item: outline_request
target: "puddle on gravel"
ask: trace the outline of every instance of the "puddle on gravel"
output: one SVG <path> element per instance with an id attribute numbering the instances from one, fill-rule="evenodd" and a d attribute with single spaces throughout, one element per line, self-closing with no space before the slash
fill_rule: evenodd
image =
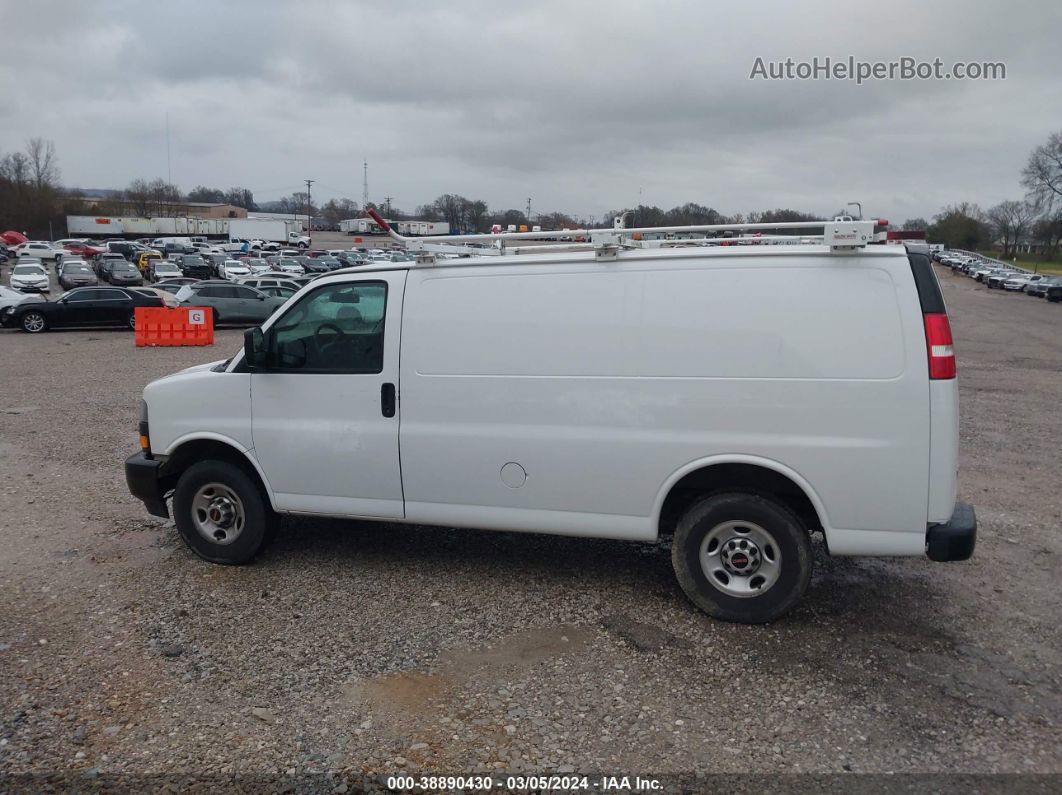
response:
<path id="1" fill-rule="evenodd" d="M 425 711 L 436 710 L 452 699 L 459 688 L 471 680 L 501 681 L 512 676 L 514 671 L 559 657 L 582 653 L 594 637 L 593 630 L 571 625 L 532 629 L 502 638 L 492 644 L 474 649 L 452 650 L 442 653 L 434 672 L 408 671 L 359 680 L 346 688 L 345 695 L 348 700 L 385 713 L 421 714 Z"/>

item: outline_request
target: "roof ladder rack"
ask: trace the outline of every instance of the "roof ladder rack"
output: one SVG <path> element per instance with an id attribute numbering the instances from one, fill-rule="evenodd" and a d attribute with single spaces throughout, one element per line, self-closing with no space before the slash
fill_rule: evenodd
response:
<path id="1" fill-rule="evenodd" d="M 875 221 L 855 220 L 842 215 L 831 221 L 815 221 L 764 223 L 747 223 L 604 229 L 568 229 L 556 231 L 508 232 L 489 234 L 440 235 L 413 238 L 398 234 L 373 208 L 366 210 L 371 219 L 407 250 L 417 254 L 417 264 L 428 266 L 435 264 L 435 253 L 484 256 L 504 254 L 506 242 L 543 240 L 556 244 L 551 246 L 535 246 L 532 250 L 546 253 L 552 249 L 592 248 L 598 261 L 609 262 L 617 260 L 622 250 L 640 248 L 758 242 L 777 244 L 805 242 L 824 243 L 834 253 L 847 253 L 864 247 L 874 241 Z M 811 231 L 820 228 L 822 234 L 764 235 L 764 232 L 791 230 Z M 677 235 L 704 235 L 705 236 L 658 239 L 646 239 L 647 235 Z M 573 239 L 584 238 L 588 243 L 557 241 L 558 234 Z M 719 234 L 727 232 L 756 233 L 729 237 Z M 513 247 L 512 251 L 529 251 L 531 247 Z"/>

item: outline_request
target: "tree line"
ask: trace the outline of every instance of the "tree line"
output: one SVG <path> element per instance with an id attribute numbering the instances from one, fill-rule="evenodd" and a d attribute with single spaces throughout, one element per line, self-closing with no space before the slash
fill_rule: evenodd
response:
<path id="1" fill-rule="evenodd" d="M 275 201 L 257 203 L 251 190 L 244 187 L 221 189 L 198 185 L 187 193 L 161 178 L 134 180 L 127 186 L 89 204 L 77 189 L 63 189 L 54 142 L 36 136 L 28 140 L 24 150 L 0 154 L 0 230 L 13 229 L 33 237 L 60 236 L 65 228 L 65 216 L 92 213 L 104 215 L 133 214 L 146 217 L 183 214 L 182 202 L 224 203 L 245 209 L 311 215 L 317 224 L 334 228 L 343 219 L 360 216 L 365 209 L 349 198 L 330 199 L 322 204 L 312 203 L 306 192 L 296 192 Z M 904 230 L 925 230 L 930 241 L 972 250 L 1001 247 L 1005 257 L 1015 254 L 1023 243 L 1042 245 L 1049 255 L 1057 255 L 1062 244 L 1062 132 L 1055 132 L 1031 153 L 1019 179 L 1026 192 L 1023 198 L 1004 201 L 987 210 L 967 201 L 946 206 L 931 219 L 909 218 L 900 225 Z M 454 231 L 488 232 L 492 225 L 539 225 L 546 229 L 611 226 L 613 218 L 624 214 L 627 227 L 671 226 L 737 223 L 767 223 L 815 221 L 820 215 L 784 208 L 726 215 L 709 206 L 689 202 L 669 209 L 644 205 L 608 211 L 602 218 L 580 217 L 556 211 L 535 213 L 530 219 L 524 209 L 491 209 L 484 200 L 446 193 L 408 213 L 387 202 L 367 204 L 392 220 L 446 221 Z"/>

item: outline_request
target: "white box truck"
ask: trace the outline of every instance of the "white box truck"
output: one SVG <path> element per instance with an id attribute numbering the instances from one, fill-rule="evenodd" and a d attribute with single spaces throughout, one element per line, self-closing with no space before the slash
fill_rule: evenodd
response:
<path id="1" fill-rule="evenodd" d="M 653 542 L 670 536 L 673 566 L 680 585 L 695 606 L 724 621 L 772 621 L 797 604 L 812 578 L 812 534 L 824 536 L 829 555 L 924 555 L 935 561 L 967 560 L 974 551 L 977 521 L 971 506 L 956 502 L 959 415 L 955 360 L 948 315 L 925 247 L 870 245 L 871 224 L 826 224 L 820 242 L 803 245 L 640 247 L 619 235 L 650 230 L 573 230 L 572 235 L 590 237 L 595 250 L 573 251 L 544 247 L 541 254 L 434 260 L 427 243 L 406 238 L 418 261 L 376 263 L 322 277 L 304 288 L 260 326 L 245 333 L 244 347 L 228 359 L 183 370 L 146 386 L 139 427 L 141 451 L 125 463 L 128 487 L 154 515 L 169 516 L 169 496 L 177 529 L 192 550 L 210 562 L 233 564 L 250 560 L 268 542 L 279 514 L 312 515 Z M 467 235 L 459 242 L 490 242 L 491 236 Z"/>
<path id="2" fill-rule="evenodd" d="M 311 244 L 310 237 L 302 234 L 302 223 L 291 220 L 264 219 L 248 218 L 246 219 L 230 219 L 228 232 L 230 241 L 262 241 L 263 243 L 282 244 L 303 248 L 308 248 Z"/>

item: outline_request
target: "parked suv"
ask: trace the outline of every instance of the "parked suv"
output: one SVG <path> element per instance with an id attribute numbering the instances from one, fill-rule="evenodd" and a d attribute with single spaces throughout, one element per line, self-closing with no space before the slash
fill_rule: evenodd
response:
<path id="1" fill-rule="evenodd" d="M 213 271 L 211 266 L 202 256 L 194 254 L 183 254 L 176 257 L 175 261 L 185 277 L 200 279 L 210 279 L 213 275 Z"/>
<path id="2" fill-rule="evenodd" d="M 977 526 L 972 507 L 957 503 L 958 393 L 949 319 L 925 246 L 858 246 L 873 235 L 873 223 L 839 221 L 823 224 L 828 245 L 624 249 L 602 243 L 595 252 L 545 249 L 533 257 L 437 259 L 433 267 L 388 263 L 318 277 L 245 337 L 234 357 L 182 371 L 146 386 L 139 427 L 143 450 L 125 462 L 128 487 L 154 515 L 169 516 L 169 495 L 178 532 L 197 555 L 219 564 L 248 562 L 268 541 L 280 513 L 294 513 L 653 542 L 669 536 L 677 581 L 694 604 L 721 620 L 770 622 L 799 602 L 812 576 L 814 532 L 824 535 L 830 555 L 926 555 L 934 561 L 966 560 L 973 552 Z"/>

